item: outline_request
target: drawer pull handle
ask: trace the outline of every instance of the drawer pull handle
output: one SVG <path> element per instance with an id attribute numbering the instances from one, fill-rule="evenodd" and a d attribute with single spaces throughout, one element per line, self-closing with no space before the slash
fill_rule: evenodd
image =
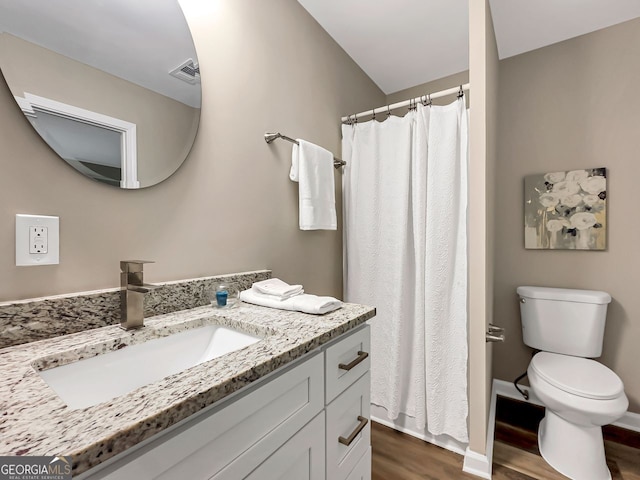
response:
<path id="1" fill-rule="evenodd" d="M 348 446 L 352 443 L 358 434 L 364 429 L 368 422 L 368 419 L 361 416 L 356 417 L 360 423 L 352 433 L 346 438 L 340 436 L 338 439 L 339 443 Z"/>
<path id="2" fill-rule="evenodd" d="M 341 369 L 348 371 L 352 369 L 367 358 L 369 354 L 367 352 L 359 351 L 357 352 L 358 356 L 358 357 L 351 362 L 347 364 L 340 363 L 338 366 L 340 370 Z"/>

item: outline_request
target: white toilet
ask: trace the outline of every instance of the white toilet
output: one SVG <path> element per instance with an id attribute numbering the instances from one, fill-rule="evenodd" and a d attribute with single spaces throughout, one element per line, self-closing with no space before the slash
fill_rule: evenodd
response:
<path id="1" fill-rule="evenodd" d="M 519 297 L 524 343 L 533 348 L 541 351 L 532 358 L 527 371 L 531 389 L 545 406 L 545 417 L 540 423 L 538 435 L 539 448 L 542 456 L 551 466 L 564 475 L 575 480 L 610 480 L 611 476 L 606 464 L 602 431 L 602 426 L 613 422 L 621 417 L 629 407 L 622 380 L 612 371 L 603 365 L 589 358 L 601 356 L 607 307 L 612 298 L 606 292 L 526 286 L 517 287 Z"/>

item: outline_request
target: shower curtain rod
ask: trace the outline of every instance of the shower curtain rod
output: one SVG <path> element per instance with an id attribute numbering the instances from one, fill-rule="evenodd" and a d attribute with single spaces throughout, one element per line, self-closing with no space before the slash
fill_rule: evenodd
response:
<path id="1" fill-rule="evenodd" d="M 381 107 L 377 107 L 371 110 L 366 111 L 342 117 L 341 122 L 347 122 L 355 120 L 359 117 L 381 113 L 411 105 L 411 104 L 442 97 L 460 92 L 460 90 L 467 91 L 470 89 L 470 84 L 466 82 L 466 84 L 426 95 Z"/>

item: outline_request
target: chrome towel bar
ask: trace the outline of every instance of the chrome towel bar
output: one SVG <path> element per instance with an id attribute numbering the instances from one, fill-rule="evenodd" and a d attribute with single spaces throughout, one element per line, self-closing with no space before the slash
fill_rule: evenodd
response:
<path id="1" fill-rule="evenodd" d="M 265 133 L 264 135 L 265 143 L 270 144 L 275 140 L 280 138 L 295 144 L 297 145 L 300 143 L 294 139 L 284 135 L 278 132 L 279 133 Z M 334 156 L 334 167 L 337 169 L 341 167 L 346 165 L 346 162 Z"/>

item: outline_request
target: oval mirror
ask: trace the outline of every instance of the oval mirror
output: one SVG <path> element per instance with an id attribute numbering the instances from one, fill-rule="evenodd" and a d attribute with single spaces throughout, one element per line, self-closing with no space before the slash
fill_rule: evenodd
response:
<path id="1" fill-rule="evenodd" d="M 201 101 L 200 74 L 194 44 L 182 10 L 176 0 L 0 0 L 0 69 L 15 99 L 32 125 L 50 147 L 71 166 L 92 179 L 123 188 L 131 189 L 149 187 L 166 179 L 178 169 L 191 149 L 199 125 Z"/>

